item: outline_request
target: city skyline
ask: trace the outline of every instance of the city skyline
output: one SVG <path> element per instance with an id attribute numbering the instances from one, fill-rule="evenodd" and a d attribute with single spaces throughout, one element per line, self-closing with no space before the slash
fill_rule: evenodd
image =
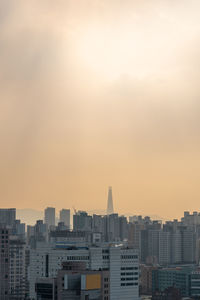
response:
<path id="1" fill-rule="evenodd" d="M 193 300 L 200 300 L 200 158 L 200 90 L 199 86 L 200 70 L 200 0 L 0 0 L 0 300 Z"/>
<path id="2" fill-rule="evenodd" d="M 154 220 L 147 216 L 143 217 L 134 215 L 127 218 L 116 213 L 101 215 L 91 215 L 87 212 L 74 210 L 72 227 L 69 228 L 70 218 L 69 209 L 61 209 L 59 220 L 56 220 L 56 211 L 54 207 L 47 207 L 44 211 L 43 219 L 38 220 L 33 224 L 25 224 L 20 220 L 16 218 L 16 208 L 8 209 L 0 209 L 0 245 L 2 254 L 0 260 L 1 277 L 0 286 L 0 296 L 1 300 L 16 299 L 54 299 L 54 294 L 59 300 L 70 299 L 87 299 L 90 295 L 96 300 L 119 300 L 123 299 L 132 300 L 146 299 L 147 294 L 150 300 L 166 300 L 166 294 L 169 300 L 183 300 L 187 295 L 192 299 L 198 299 L 200 292 L 200 212 L 185 212 L 180 220 L 169 220 L 165 222 Z M 111 187 L 109 187 L 108 200 L 112 200 Z"/>

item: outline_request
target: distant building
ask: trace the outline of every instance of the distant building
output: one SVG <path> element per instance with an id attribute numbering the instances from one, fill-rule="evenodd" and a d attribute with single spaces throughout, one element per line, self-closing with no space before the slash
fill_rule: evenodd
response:
<path id="1" fill-rule="evenodd" d="M 16 235 L 23 239 L 25 239 L 25 223 L 21 223 L 21 221 L 19 220 L 15 220 L 15 221 L 12 227 L 12 235 Z"/>
<path id="2" fill-rule="evenodd" d="M 8 209 L 0 209 L 0 224 L 5 224 L 11 226 L 13 226 L 15 222 L 16 218 L 16 208 L 10 208 Z"/>
<path id="3" fill-rule="evenodd" d="M 43 222 L 43 220 L 37 220 L 35 225 L 33 226 L 28 225 L 27 228 L 27 244 L 30 245 L 31 249 L 33 246 L 33 248 L 35 247 L 37 242 L 44 242 L 48 240 L 48 225 Z"/>
<path id="4" fill-rule="evenodd" d="M 70 209 L 62 209 L 60 212 L 60 222 L 63 222 L 65 226 L 67 226 L 68 229 L 70 229 Z"/>
<path id="5" fill-rule="evenodd" d="M 9 236 L 10 238 L 10 233 L 9 229 L 5 226 L 0 225 L 0 249 L 1 253 L 0 258 L 0 299 L 3 300 L 8 300 L 10 299 L 9 295 L 10 289 L 9 279 L 10 271 L 10 243 Z"/>
<path id="6" fill-rule="evenodd" d="M 113 204 L 112 191 L 112 187 L 109 187 L 108 192 L 107 208 L 107 215 L 113 214 L 114 212 Z"/>
<path id="7" fill-rule="evenodd" d="M 51 207 L 47 207 L 45 210 L 44 215 L 44 223 L 48 225 L 48 227 L 53 226 L 55 226 L 55 208 Z"/>
<path id="8" fill-rule="evenodd" d="M 88 212 L 80 211 L 78 211 L 73 217 L 73 230 L 76 231 L 82 231 L 91 232 L 92 230 L 92 216 L 90 216 L 86 213 Z"/>
<path id="9" fill-rule="evenodd" d="M 26 263 L 25 256 L 26 258 L 25 252 L 26 246 L 24 240 L 22 239 L 18 236 L 11 236 L 10 239 L 9 262 L 10 260 L 9 273 L 9 289 L 10 299 L 20 300 L 25 298 L 26 290 L 26 282 L 25 263 Z"/>
<path id="10" fill-rule="evenodd" d="M 49 234 L 49 241 L 52 243 L 59 245 L 59 244 L 63 245 L 64 243 L 68 243 L 68 245 L 82 246 L 86 246 L 87 236 L 86 232 L 82 231 L 78 231 L 60 230 L 54 230 L 56 231 L 51 231 Z"/>
<path id="11" fill-rule="evenodd" d="M 141 265 L 140 268 L 140 280 L 141 294 L 147 295 L 151 295 L 152 293 L 152 272 L 153 270 L 157 270 L 158 268 L 156 267 L 144 265 Z"/>

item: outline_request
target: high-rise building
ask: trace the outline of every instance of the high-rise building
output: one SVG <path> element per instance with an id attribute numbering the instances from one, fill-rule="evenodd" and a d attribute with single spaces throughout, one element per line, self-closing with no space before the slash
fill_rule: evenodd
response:
<path id="1" fill-rule="evenodd" d="M 113 204 L 112 191 L 112 187 L 109 187 L 108 191 L 108 195 L 107 208 L 107 215 L 113 214 L 114 213 Z"/>
<path id="2" fill-rule="evenodd" d="M 73 229 L 76 231 L 92 231 L 92 216 L 90 216 L 86 213 L 88 212 L 80 211 L 78 211 L 73 217 Z"/>
<path id="3" fill-rule="evenodd" d="M 15 221 L 12 227 L 12 235 L 16 235 L 21 237 L 21 238 L 25 239 L 25 223 L 21 223 L 21 221 L 19 220 L 15 220 Z"/>
<path id="4" fill-rule="evenodd" d="M 48 225 L 48 227 L 53 226 L 55 226 L 55 208 L 51 207 L 47 207 L 45 210 L 44 215 L 44 223 Z"/>
<path id="5" fill-rule="evenodd" d="M 171 262 L 171 233 L 166 231 L 161 230 L 159 233 L 159 263 L 162 265 L 169 265 Z"/>
<path id="6" fill-rule="evenodd" d="M 70 229 L 70 209 L 62 209 L 60 212 L 60 222 L 63 222 L 65 226 L 67 226 L 68 229 Z"/>
<path id="7" fill-rule="evenodd" d="M 19 237 L 19 236 L 15 235 L 10 237 L 10 249 L 9 253 L 10 259 L 10 270 L 9 275 L 10 299 L 20 300 L 25 298 L 26 288 L 25 267 L 25 252 L 26 246 L 24 240 Z"/>
<path id="8" fill-rule="evenodd" d="M 6 225 L 13 226 L 15 222 L 16 218 L 16 210 L 15 208 L 12 208 L 8 209 L 0 209 L 0 224 L 4 224 Z"/>
<path id="9" fill-rule="evenodd" d="M 9 274 L 10 268 L 9 261 L 10 241 L 9 239 L 10 233 L 9 229 L 5 226 L 1 225 L 3 226 L 0 226 L 0 249 L 1 253 L 0 258 L 0 299 L 3 300 L 9 300 L 9 291 L 10 287 L 9 282 Z"/>
<path id="10" fill-rule="evenodd" d="M 184 263 L 188 263 L 190 264 L 195 263 L 196 257 L 196 235 L 194 231 L 189 229 L 186 229 L 182 231 L 182 253 L 183 257 L 182 258 Z"/>
<path id="11" fill-rule="evenodd" d="M 105 235 L 105 241 L 107 242 L 116 241 L 114 242 L 120 241 L 120 229 L 119 218 L 118 214 L 112 214 L 104 216 Z"/>

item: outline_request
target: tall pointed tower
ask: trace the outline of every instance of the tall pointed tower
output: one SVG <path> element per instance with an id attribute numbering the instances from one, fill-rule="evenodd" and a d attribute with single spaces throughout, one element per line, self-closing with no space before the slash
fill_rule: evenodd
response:
<path id="1" fill-rule="evenodd" d="M 112 187 L 109 187 L 108 191 L 108 195 L 107 208 L 107 215 L 113 214 L 114 212 L 113 206 L 112 191 Z"/>

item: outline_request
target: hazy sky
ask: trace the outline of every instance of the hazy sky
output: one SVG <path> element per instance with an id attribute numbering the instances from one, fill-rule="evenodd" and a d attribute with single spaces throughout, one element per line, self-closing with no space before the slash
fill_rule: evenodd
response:
<path id="1" fill-rule="evenodd" d="M 200 89 L 199 85 L 200 71 L 200 0 L 28 0 L 0 0 L 0 171 L 0 189 L 1 207 L 9 207 L 42 209 L 47 206 L 51 206 L 92 210 L 106 208 L 107 189 L 110 184 L 113 188 L 114 206 L 119 213 L 154 214 L 164 217 L 180 217 L 184 210 L 199 210 L 200 196 Z"/>

